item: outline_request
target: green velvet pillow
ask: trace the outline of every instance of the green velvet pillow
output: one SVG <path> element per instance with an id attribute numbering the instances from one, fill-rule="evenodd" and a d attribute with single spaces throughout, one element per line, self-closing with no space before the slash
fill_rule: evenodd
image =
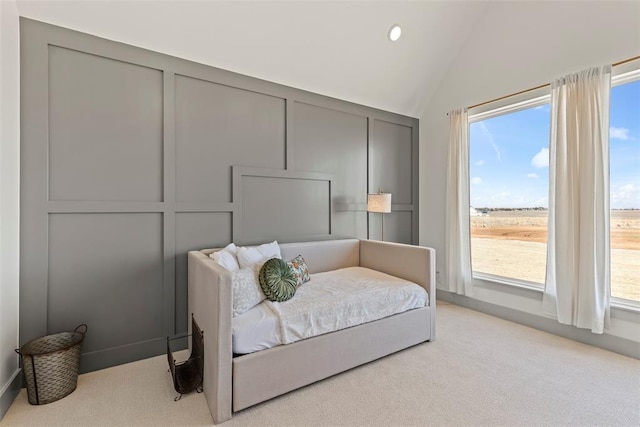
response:
<path id="1" fill-rule="evenodd" d="M 293 270 L 287 262 L 277 258 L 272 258 L 265 262 L 260 270 L 259 277 L 259 282 L 262 289 L 267 298 L 271 301 L 283 302 L 292 298 L 296 292 L 297 286 L 297 279 Z"/>

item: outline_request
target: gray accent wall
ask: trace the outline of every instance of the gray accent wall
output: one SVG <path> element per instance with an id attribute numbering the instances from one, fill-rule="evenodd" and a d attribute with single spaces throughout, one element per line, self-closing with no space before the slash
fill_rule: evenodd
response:
<path id="1" fill-rule="evenodd" d="M 343 237 L 380 238 L 381 214 L 366 213 L 367 193 L 382 189 L 393 194 L 393 212 L 385 216 L 384 240 L 418 244 L 418 120 L 229 72 L 200 64 L 23 18 L 21 22 L 21 191 L 20 344 L 46 334 L 71 330 L 81 323 L 88 323 L 81 370 L 85 372 L 159 354 L 165 351 L 165 337 L 188 330 L 186 254 L 188 250 L 223 246 L 230 242 L 249 244 L 273 240 L 282 242 L 331 239 Z"/>

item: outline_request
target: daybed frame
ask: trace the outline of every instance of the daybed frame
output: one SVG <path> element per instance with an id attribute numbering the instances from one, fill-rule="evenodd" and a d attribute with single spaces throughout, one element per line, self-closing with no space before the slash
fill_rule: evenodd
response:
<path id="1" fill-rule="evenodd" d="M 301 253 L 304 257 L 311 274 L 354 266 L 360 266 L 376 270 L 417 283 L 428 291 L 430 306 L 412 310 L 372 322 L 292 343 L 236 357 L 232 356 L 232 299 L 231 274 L 207 256 L 216 249 L 188 252 L 189 310 L 205 334 L 204 393 L 215 424 L 229 420 L 234 412 L 425 341 L 435 341 L 435 250 L 423 247 L 367 240 L 345 239 L 318 242 L 288 243 L 280 245 L 283 259 L 290 259 Z"/>

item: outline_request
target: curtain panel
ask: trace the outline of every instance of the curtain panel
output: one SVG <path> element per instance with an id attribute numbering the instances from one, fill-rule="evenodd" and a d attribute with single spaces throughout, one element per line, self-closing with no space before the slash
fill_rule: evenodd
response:
<path id="1" fill-rule="evenodd" d="M 468 114 L 466 109 L 459 109 L 450 112 L 448 165 L 446 203 L 445 238 L 446 245 L 445 256 L 447 275 L 448 290 L 461 295 L 472 296 L 472 280 L 470 238 L 470 223 L 469 212 L 470 208 L 469 185 L 469 137 Z"/>
<path id="2" fill-rule="evenodd" d="M 611 66 L 593 68 L 557 79 L 551 85 L 550 179 L 547 265 L 543 307 L 545 313 L 554 317 L 561 323 L 589 329 L 595 333 L 602 333 L 609 322 L 610 298 L 609 201 L 609 106 Z"/>

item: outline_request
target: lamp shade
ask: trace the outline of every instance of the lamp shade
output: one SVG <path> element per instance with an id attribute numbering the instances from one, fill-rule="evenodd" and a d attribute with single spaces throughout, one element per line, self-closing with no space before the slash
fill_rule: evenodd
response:
<path id="1" fill-rule="evenodd" d="M 367 205 L 367 212 L 384 213 L 391 213 L 391 193 L 378 193 L 376 194 L 368 194 Z"/>

